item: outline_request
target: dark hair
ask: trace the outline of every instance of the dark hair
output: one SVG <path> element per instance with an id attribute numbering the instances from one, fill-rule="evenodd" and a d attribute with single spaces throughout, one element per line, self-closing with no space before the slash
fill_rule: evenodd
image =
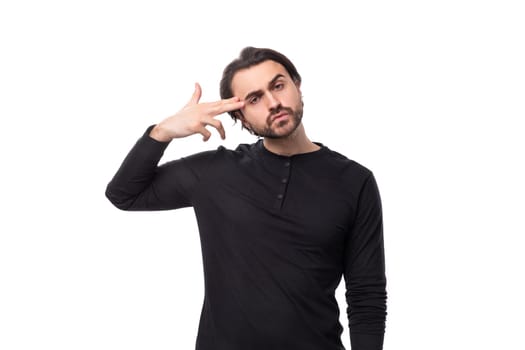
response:
<path id="1" fill-rule="evenodd" d="M 283 65 L 287 72 L 295 83 L 301 83 L 301 77 L 294 65 L 286 56 L 272 49 L 266 48 L 245 47 L 241 52 L 239 57 L 231 62 L 224 70 L 222 78 L 220 82 L 220 93 L 221 99 L 227 99 L 233 97 L 232 87 L 231 86 L 234 75 L 240 70 L 248 68 L 268 60 L 271 60 Z M 236 122 L 238 118 L 235 113 L 237 111 L 227 112 Z"/>

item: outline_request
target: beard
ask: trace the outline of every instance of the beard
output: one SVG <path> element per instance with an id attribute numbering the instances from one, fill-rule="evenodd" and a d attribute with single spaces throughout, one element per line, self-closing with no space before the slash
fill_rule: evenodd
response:
<path id="1" fill-rule="evenodd" d="M 254 128 L 253 126 L 249 129 L 255 136 L 273 139 L 285 138 L 291 135 L 295 131 L 302 121 L 304 104 L 302 99 L 295 109 L 289 107 L 279 106 L 272 111 L 266 120 L 266 126 L 262 128 Z M 272 117 L 286 111 L 288 118 L 284 120 L 272 121 Z"/>

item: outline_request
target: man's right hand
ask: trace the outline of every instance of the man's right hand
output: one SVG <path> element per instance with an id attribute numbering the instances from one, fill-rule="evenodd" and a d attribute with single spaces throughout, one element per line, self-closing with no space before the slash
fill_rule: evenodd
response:
<path id="1" fill-rule="evenodd" d="M 244 105 L 244 101 L 240 101 L 238 97 L 213 102 L 203 103 L 199 103 L 202 93 L 200 85 L 196 83 L 194 92 L 189 102 L 176 114 L 167 118 L 155 126 L 150 132 L 150 136 L 156 140 L 162 142 L 166 142 L 170 141 L 174 138 L 180 138 L 199 133 L 203 136 L 203 141 L 207 141 L 210 137 L 212 133 L 205 127 L 208 125 L 214 127 L 219 133 L 222 139 L 225 139 L 225 131 L 221 122 L 214 118 L 223 113 L 241 109 Z"/>

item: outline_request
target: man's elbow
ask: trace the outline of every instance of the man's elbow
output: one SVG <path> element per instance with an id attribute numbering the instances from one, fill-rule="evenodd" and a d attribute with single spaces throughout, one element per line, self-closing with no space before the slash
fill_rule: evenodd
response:
<path id="1" fill-rule="evenodd" d="M 132 200 L 121 195 L 116 194 L 114 188 L 113 190 L 109 184 L 106 189 L 105 194 L 106 198 L 118 209 L 126 211 L 131 210 L 132 205 L 133 201 Z"/>

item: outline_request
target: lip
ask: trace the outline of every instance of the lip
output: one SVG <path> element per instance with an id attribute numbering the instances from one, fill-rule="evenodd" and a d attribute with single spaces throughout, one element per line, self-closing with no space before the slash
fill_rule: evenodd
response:
<path id="1" fill-rule="evenodd" d="M 283 112 L 281 113 L 280 113 L 274 116 L 274 118 L 273 116 L 271 120 L 272 122 L 289 114 L 287 112 Z"/>

